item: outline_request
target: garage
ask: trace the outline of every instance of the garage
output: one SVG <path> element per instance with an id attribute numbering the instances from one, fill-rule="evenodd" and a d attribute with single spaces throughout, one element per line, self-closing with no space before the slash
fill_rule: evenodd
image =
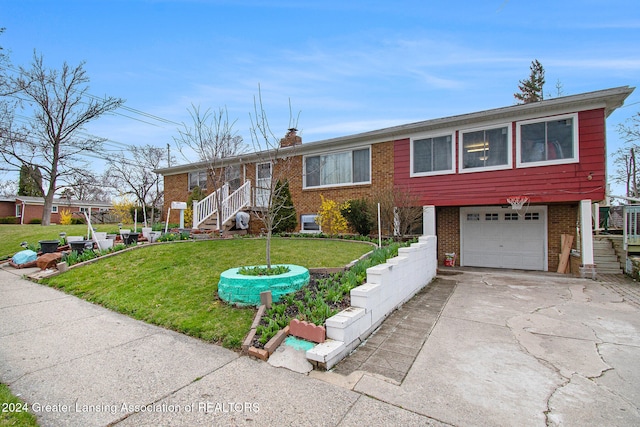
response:
<path id="1" fill-rule="evenodd" d="M 547 206 L 527 206 L 518 211 L 510 207 L 494 206 L 481 206 L 460 208 L 460 224 L 461 254 L 460 265 L 467 266 L 535 270 L 545 271 L 547 267 Z"/>

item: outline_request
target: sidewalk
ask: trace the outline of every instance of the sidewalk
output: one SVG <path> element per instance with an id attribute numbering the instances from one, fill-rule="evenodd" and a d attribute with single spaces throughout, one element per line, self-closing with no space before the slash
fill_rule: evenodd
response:
<path id="1" fill-rule="evenodd" d="M 376 400 L 347 389 L 260 362 L 208 343 L 138 321 L 57 291 L 22 279 L 17 275 L 0 268 L 0 381 L 7 384 L 29 404 L 42 426 L 66 426 L 251 425 L 360 425 L 364 416 L 370 425 L 433 425 L 428 418 Z"/>
<path id="2" fill-rule="evenodd" d="M 640 309 L 600 282 L 552 274 L 488 270 L 467 272 L 442 278 L 457 283 L 418 354 L 403 378 L 390 378 L 363 365 L 346 377 L 336 372 L 295 373 L 168 330 L 152 326 L 25 280 L 0 268 L 0 379 L 31 406 L 42 426 L 273 425 L 347 426 L 356 425 L 484 425 L 507 426 L 583 425 L 614 426 L 640 425 Z M 407 303 L 408 308 L 419 311 L 419 305 Z M 403 318 L 402 309 L 393 316 Z"/>

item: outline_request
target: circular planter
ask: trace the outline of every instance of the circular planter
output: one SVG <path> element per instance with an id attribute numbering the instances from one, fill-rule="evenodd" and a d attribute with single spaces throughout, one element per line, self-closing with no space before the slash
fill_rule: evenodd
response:
<path id="1" fill-rule="evenodd" d="M 43 240 L 39 241 L 39 242 L 42 254 L 48 253 L 52 253 L 56 252 L 59 244 L 59 240 Z"/>
<path id="2" fill-rule="evenodd" d="M 309 271 L 305 267 L 288 264 L 280 264 L 289 267 L 290 271 L 284 274 L 269 276 L 257 276 L 243 275 L 238 273 L 240 268 L 232 268 L 221 273 L 218 285 L 218 294 L 221 299 L 229 303 L 241 305 L 247 305 L 260 306 L 260 293 L 266 291 L 271 291 L 273 301 L 278 302 L 281 296 L 296 291 L 309 283 Z"/>

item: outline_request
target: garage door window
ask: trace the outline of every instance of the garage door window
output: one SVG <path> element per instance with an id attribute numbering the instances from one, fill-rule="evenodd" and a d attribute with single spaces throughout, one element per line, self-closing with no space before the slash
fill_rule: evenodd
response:
<path id="1" fill-rule="evenodd" d="M 485 214 L 485 220 L 488 221 L 498 221 L 499 219 L 499 215 L 496 213 L 489 213 Z"/>
<path id="2" fill-rule="evenodd" d="M 469 213 L 471 214 L 467 214 L 467 221 L 479 221 L 480 219 L 480 215 L 477 213 Z"/>
<path id="3" fill-rule="evenodd" d="M 525 216 L 525 220 L 527 220 L 536 221 L 540 219 L 540 217 L 539 213 L 535 212 L 536 213 L 526 213 Z"/>
<path id="4" fill-rule="evenodd" d="M 516 213 L 505 213 L 505 215 L 504 217 L 505 221 L 516 221 L 519 219 L 519 215 Z"/>

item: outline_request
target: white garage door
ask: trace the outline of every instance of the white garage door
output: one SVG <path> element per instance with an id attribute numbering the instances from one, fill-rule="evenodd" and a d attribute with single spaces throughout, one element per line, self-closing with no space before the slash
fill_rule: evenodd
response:
<path id="1" fill-rule="evenodd" d="M 526 207 L 519 211 L 513 210 L 509 207 L 492 206 L 494 207 L 466 207 L 460 209 L 461 237 L 461 254 L 460 265 L 467 266 L 535 270 L 547 270 L 546 239 L 547 233 L 546 206 L 532 206 Z"/>

